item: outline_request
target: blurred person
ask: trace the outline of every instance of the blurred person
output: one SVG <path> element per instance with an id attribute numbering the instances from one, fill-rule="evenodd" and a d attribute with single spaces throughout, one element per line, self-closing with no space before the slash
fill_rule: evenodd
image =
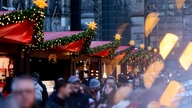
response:
<path id="1" fill-rule="evenodd" d="M 71 85 L 71 89 L 72 91 L 71 95 L 69 99 L 70 103 L 70 108 L 89 108 L 89 100 L 88 96 L 81 93 L 80 88 L 80 79 L 76 76 L 71 76 L 68 80 L 68 81 Z"/>
<path id="2" fill-rule="evenodd" d="M 12 83 L 12 86 L 11 86 L 13 98 L 19 106 L 19 108 L 38 108 L 40 107 L 36 105 L 35 92 L 35 86 L 34 81 L 30 76 L 26 75 L 22 75 L 15 77 Z"/>
<path id="3" fill-rule="evenodd" d="M 106 84 L 104 88 L 104 91 L 101 98 L 98 102 L 97 105 L 98 103 L 97 108 L 111 108 L 114 104 L 114 100 L 113 102 L 114 95 L 117 89 L 117 88 L 114 83 L 113 85 L 110 84 Z"/>
<path id="4" fill-rule="evenodd" d="M 70 107 L 68 99 L 70 97 L 71 89 L 70 84 L 63 80 L 59 80 L 56 84 L 55 89 L 56 89 L 55 93 L 57 94 L 55 95 L 54 95 L 48 100 L 45 108 L 68 108 Z"/>
<path id="5" fill-rule="evenodd" d="M 35 82 L 36 94 L 36 99 L 40 102 L 41 106 L 44 106 L 46 102 L 48 99 L 48 94 L 46 86 L 44 85 L 40 79 L 40 77 L 38 73 L 35 72 L 30 75 L 33 77 L 33 78 Z"/>
<path id="6" fill-rule="evenodd" d="M 0 100 L 0 104 L 1 108 L 19 108 L 19 106 L 15 100 L 14 100 L 12 95 L 10 95 L 8 96 L 1 101 Z"/>
<path id="7" fill-rule="evenodd" d="M 118 75 L 118 87 L 125 86 L 127 86 L 128 82 L 128 79 L 126 75 L 122 73 Z"/>
<path id="8" fill-rule="evenodd" d="M 88 95 L 89 93 L 88 87 L 84 84 L 80 84 L 80 90 L 82 94 Z"/>
<path id="9" fill-rule="evenodd" d="M 7 95 L 11 94 L 11 89 L 12 77 L 7 77 L 6 79 L 6 83 L 4 87 L 3 88 L 2 92 L 4 96 L 9 96 Z"/>
<path id="10" fill-rule="evenodd" d="M 97 103 L 100 98 L 100 92 L 99 94 L 100 88 L 100 84 L 99 80 L 98 80 L 94 78 L 95 79 L 91 79 L 89 85 L 89 94 L 90 92 L 89 97 L 90 98 L 89 101 L 90 99 L 89 103 L 91 107 L 96 106 Z M 93 101 L 94 102 L 91 101 L 92 99 Z"/>

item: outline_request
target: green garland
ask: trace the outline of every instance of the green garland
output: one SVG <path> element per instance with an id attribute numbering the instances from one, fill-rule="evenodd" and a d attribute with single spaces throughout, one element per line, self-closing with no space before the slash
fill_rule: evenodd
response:
<path id="1" fill-rule="evenodd" d="M 24 20 L 28 20 L 34 22 L 33 30 L 34 29 L 33 43 L 41 43 L 43 42 L 43 38 L 44 36 L 42 31 L 43 27 L 43 21 L 45 17 L 44 12 L 44 10 L 39 8 L 40 7 L 35 6 L 31 9 L 27 10 L 22 10 L 17 12 L 13 12 L 8 14 L 4 14 L 1 16 L 0 17 L 0 27 L 4 27 L 4 26 L 13 24 L 20 23 L 24 22 Z"/>
<path id="2" fill-rule="evenodd" d="M 96 46 L 98 47 L 90 48 L 91 49 L 87 50 L 87 53 L 85 54 L 90 55 L 104 50 L 111 49 L 110 52 L 111 53 L 107 56 L 111 58 L 112 57 L 112 53 L 113 55 L 115 51 L 119 46 L 120 44 L 120 40 L 116 40 L 112 42 L 101 46 Z"/>
<path id="3" fill-rule="evenodd" d="M 128 47 L 128 48 L 116 53 L 111 56 L 113 58 L 120 55 L 124 53 L 126 53 L 126 54 L 134 49 L 134 46 L 132 46 Z"/>
<path id="4" fill-rule="evenodd" d="M 140 64 L 144 63 L 144 64 L 153 62 L 154 61 L 161 60 L 161 59 L 158 53 L 154 53 L 154 52 L 142 49 L 139 49 L 139 50 L 132 52 L 127 53 L 124 57 L 120 63 L 128 62 L 126 63 L 131 64 Z"/>
<path id="5" fill-rule="evenodd" d="M 25 46 L 27 47 L 25 48 L 27 52 L 29 52 L 35 50 L 44 50 L 42 51 L 47 50 L 52 48 L 56 48 L 56 47 L 65 45 L 70 43 L 73 42 L 83 39 L 84 43 L 83 44 L 82 52 L 80 53 L 85 54 L 86 52 L 86 50 L 88 50 L 92 40 L 95 34 L 94 35 L 94 30 L 90 29 L 87 29 L 87 30 L 76 35 L 73 35 L 69 37 L 65 37 L 52 40 L 44 42 L 45 43 L 39 44 Z"/>

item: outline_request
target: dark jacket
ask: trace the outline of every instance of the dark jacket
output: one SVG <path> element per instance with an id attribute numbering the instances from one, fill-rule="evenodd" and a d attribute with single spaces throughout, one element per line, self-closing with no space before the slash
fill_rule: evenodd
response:
<path id="1" fill-rule="evenodd" d="M 68 99 L 60 99 L 59 96 L 58 98 L 56 94 L 53 94 L 51 98 L 49 98 L 46 104 L 45 108 L 69 108 L 69 104 Z"/>
<path id="2" fill-rule="evenodd" d="M 89 97 L 88 96 L 83 94 L 79 92 L 77 93 L 72 93 L 69 100 L 70 102 L 70 108 L 89 108 Z"/>

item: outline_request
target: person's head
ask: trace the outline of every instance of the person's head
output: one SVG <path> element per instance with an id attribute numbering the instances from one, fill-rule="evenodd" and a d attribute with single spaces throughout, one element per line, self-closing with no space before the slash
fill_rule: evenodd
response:
<path id="1" fill-rule="evenodd" d="M 63 80 L 61 80 L 57 82 L 55 87 L 57 95 L 58 96 L 60 97 L 58 98 L 64 99 L 70 96 L 71 90 L 70 84 L 67 82 Z"/>
<path id="2" fill-rule="evenodd" d="M 117 89 L 117 83 L 113 76 L 109 76 L 105 81 L 104 85 L 116 86 Z"/>
<path id="3" fill-rule="evenodd" d="M 89 84 L 89 88 L 91 92 L 98 92 L 98 91 L 100 88 L 100 84 L 99 80 L 98 80 L 94 78 L 95 79 L 91 79 Z"/>
<path id="4" fill-rule="evenodd" d="M 81 84 L 80 86 L 80 90 L 82 94 L 88 94 L 88 89 L 86 85 L 85 84 Z"/>
<path id="5" fill-rule="evenodd" d="M 40 78 L 39 74 L 37 72 L 33 72 L 31 75 L 33 79 L 37 82 L 39 82 Z"/>
<path id="6" fill-rule="evenodd" d="M 77 93 L 79 91 L 80 85 L 80 79 L 76 76 L 71 76 L 68 80 L 69 83 L 71 83 L 71 88 L 73 93 Z"/>
<path id="7" fill-rule="evenodd" d="M 11 88 L 12 90 L 13 97 L 16 101 L 20 107 L 21 108 L 30 108 L 34 105 L 35 101 L 35 85 L 33 80 L 30 76 L 26 75 L 21 75 L 19 76 L 14 78 L 12 84 Z"/>

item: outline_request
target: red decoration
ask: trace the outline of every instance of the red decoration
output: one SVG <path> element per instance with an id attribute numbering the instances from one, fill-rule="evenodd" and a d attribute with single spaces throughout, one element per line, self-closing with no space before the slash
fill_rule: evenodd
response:
<path id="1" fill-rule="evenodd" d="M 60 46 L 54 49 L 55 50 L 59 52 L 69 51 L 70 52 L 80 52 L 83 46 L 83 40 L 77 40 L 79 41 L 69 43 L 69 44 L 62 46 Z"/>
<path id="2" fill-rule="evenodd" d="M 104 50 L 90 55 L 93 56 L 106 57 L 109 55 L 111 49 L 106 49 L 108 50 Z"/>
<path id="3" fill-rule="evenodd" d="M 9 42 L 15 43 L 19 43 L 23 44 L 26 43 L 30 43 L 32 40 L 32 35 L 34 34 L 33 30 L 34 22 L 30 22 L 32 21 L 25 20 L 24 22 L 15 24 L 8 25 L 1 27 L 0 28 L 0 41 Z"/>

